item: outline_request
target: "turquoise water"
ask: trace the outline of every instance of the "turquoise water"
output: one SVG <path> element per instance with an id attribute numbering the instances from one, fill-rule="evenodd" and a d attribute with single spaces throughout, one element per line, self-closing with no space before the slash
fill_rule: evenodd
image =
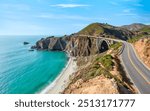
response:
<path id="1" fill-rule="evenodd" d="M 35 42 L 41 38 L 43 37 L 41 36 L 0 36 L 0 93 L 5 94 L 30 94 L 39 92 L 49 84 L 53 82 L 57 77 L 65 66 L 67 62 L 67 55 L 63 52 L 58 52 L 38 51 L 34 51 L 32 52 L 28 51 L 31 46 L 35 44 Z M 25 41 L 31 42 L 30 43 L 29 45 L 23 45 L 24 40 Z"/>

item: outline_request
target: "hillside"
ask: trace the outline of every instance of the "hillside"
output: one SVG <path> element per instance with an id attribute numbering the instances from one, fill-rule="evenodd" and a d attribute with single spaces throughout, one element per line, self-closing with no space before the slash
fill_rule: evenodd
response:
<path id="1" fill-rule="evenodd" d="M 123 28 L 117 27 L 107 24 L 98 23 L 94 23 L 92 24 L 91 24 L 86 27 L 80 31 L 79 30 L 78 34 L 83 35 L 91 35 L 105 37 L 112 38 L 116 38 L 124 40 L 126 40 L 130 38 L 135 34 L 133 33 L 132 32 L 128 30 Z"/>
<path id="2" fill-rule="evenodd" d="M 122 28 L 132 31 L 138 31 L 146 26 L 146 25 L 139 23 L 133 23 L 135 24 L 121 26 Z"/>
<path id="3" fill-rule="evenodd" d="M 134 43 L 134 46 L 137 52 L 137 53 L 143 62 L 150 68 L 150 38 L 143 38 L 145 39 L 141 39 Z"/>
<path id="4" fill-rule="evenodd" d="M 135 24 L 121 26 L 121 28 L 132 31 L 133 34 L 134 32 L 134 34 L 131 39 L 130 37 L 128 40 L 128 42 L 133 43 L 134 43 L 141 39 L 142 38 L 149 37 L 150 35 L 150 25 L 147 25 L 139 23 L 133 23 Z"/>
<path id="5" fill-rule="evenodd" d="M 126 40 L 130 39 L 136 35 L 134 31 L 130 31 L 126 29 L 120 27 L 116 27 L 108 24 L 94 23 L 89 25 L 74 35 L 74 34 L 67 36 L 60 37 L 56 37 L 50 36 L 52 37 L 42 38 L 41 40 L 37 41 L 35 46 L 31 47 L 38 50 L 59 51 L 64 51 L 68 53 L 71 57 L 75 58 L 74 60 L 77 64 L 77 69 L 75 73 L 70 76 L 70 80 L 67 84 L 63 93 L 68 94 L 111 94 L 126 93 L 124 94 L 131 93 L 137 93 L 137 92 L 133 85 L 126 75 L 126 74 L 121 64 L 119 59 L 119 55 L 122 49 L 122 43 L 118 43 L 113 41 L 110 41 L 92 37 L 82 35 L 90 35 L 113 38 L 117 39 Z M 147 29 L 142 29 L 145 30 Z"/>
<path id="6" fill-rule="evenodd" d="M 148 32 L 146 33 L 150 34 L 150 26 L 146 26 L 142 28 L 138 31 L 143 32 Z"/>
<path id="7" fill-rule="evenodd" d="M 106 52 L 102 54 L 95 55 L 86 57 L 77 57 L 77 61 L 78 69 L 70 78 L 70 83 L 63 93 L 66 94 L 117 94 L 124 93 L 122 94 L 132 93 L 136 93 L 136 91 L 133 86 L 133 85 L 130 81 L 125 74 L 124 70 L 123 70 L 117 55 L 118 53 L 117 51 L 121 48 L 121 44 L 120 43 L 116 43 L 118 44 L 113 45 L 111 49 Z"/>
<path id="8" fill-rule="evenodd" d="M 142 36 L 149 35 L 150 33 L 150 25 L 147 25 L 139 23 L 133 23 L 135 24 L 121 26 L 122 28 L 132 31 L 135 35 L 135 36 L 139 35 L 137 36 Z"/>

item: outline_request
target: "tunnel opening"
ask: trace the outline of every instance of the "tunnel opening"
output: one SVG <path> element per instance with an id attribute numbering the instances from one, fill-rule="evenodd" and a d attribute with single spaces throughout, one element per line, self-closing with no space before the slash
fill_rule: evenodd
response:
<path id="1" fill-rule="evenodd" d="M 108 43 L 106 41 L 102 41 L 101 45 L 100 46 L 99 52 L 102 53 L 108 50 L 109 48 Z"/>

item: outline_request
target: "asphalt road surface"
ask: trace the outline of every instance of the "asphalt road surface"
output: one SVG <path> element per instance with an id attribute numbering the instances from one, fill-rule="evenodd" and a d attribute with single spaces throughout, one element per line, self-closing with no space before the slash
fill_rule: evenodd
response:
<path id="1" fill-rule="evenodd" d="M 150 70 L 140 61 L 133 48 L 131 44 L 126 42 L 124 42 L 124 49 L 121 55 L 122 61 L 124 65 L 126 71 L 129 75 L 132 80 L 132 81 L 137 88 L 139 92 L 139 93 L 144 94 L 150 94 Z"/>
<path id="2" fill-rule="evenodd" d="M 122 53 L 121 54 L 121 60 L 123 64 L 126 71 L 133 83 L 136 87 L 139 92 L 139 93 L 144 94 L 150 94 L 150 69 L 146 66 L 141 61 L 136 54 L 136 53 L 133 47 L 130 43 L 120 40 L 108 38 L 104 38 L 110 40 L 112 40 L 118 42 L 122 42 L 124 46 L 123 49 Z M 86 35 L 79 35 L 81 36 L 85 36 L 97 38 L 101 38 L 104 39 L 103 37 L 99 37 Z"/>

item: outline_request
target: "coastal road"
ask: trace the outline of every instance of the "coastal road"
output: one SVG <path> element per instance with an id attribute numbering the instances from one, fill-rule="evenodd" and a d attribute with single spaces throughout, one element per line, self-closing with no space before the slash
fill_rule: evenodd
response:
<path id="1" fill-rule="evenodd" d="M 122 42 L 123 44 L 123 48 L 122 52 L 120 56 L 121 56 L 121 60 L 126 72 L 139 92 L 139 93 L 144 94 L 150 94 L 150 68 L 149 68 L 145 65 L 144 64 L 139 58 L 136 53 L 136 52 L 131 44 L 127 42 L 121 40 L 108 38 L 105 38 L 105 39 L 114 41 L 118 42 Z M 92 36 L 88 35 L 78 35 L 81 36 L 85 36 L 97 38 L 101 38 L 104 39 L 103 37 Z"/>
<path id="2" fill-rule="evenodd" d="M 136 54 L 136 53 L 133 47 L 130 43 L 124 42 L 123 41 L 124 45 L 124 49 L 121 55 L 122 62 L 124 66 L 126 71 L 132 80 L 132 81 L 137 88 L 139 92 L 139 93 L 144 94 L 150 94 L 150 71 L 140 60 Z"/>

